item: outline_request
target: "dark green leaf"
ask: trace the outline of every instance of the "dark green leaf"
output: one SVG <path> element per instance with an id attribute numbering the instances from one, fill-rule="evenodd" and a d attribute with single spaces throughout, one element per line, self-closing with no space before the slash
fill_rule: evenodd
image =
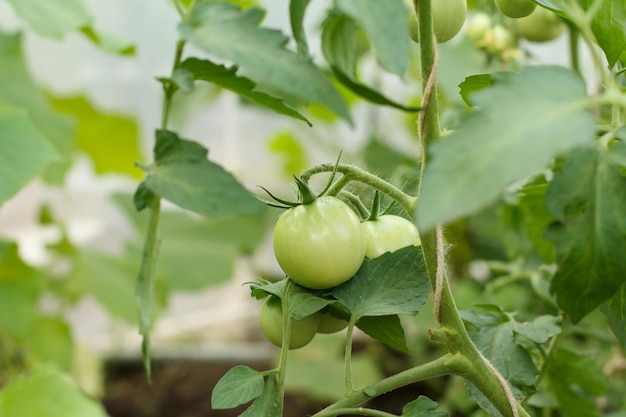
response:
<path id="1" fill-rule="evenodd" d="M 540 344 L 545 343 L 557 334 L 561 332 L 560 323 L 560 318 L 555 316 L 543 315 L 536 318 L 532 322 L 516 323 L 514 325 L 514 332 L 524 336 L 532 341 Z"/>
<path id="2" fill-rule="evenodd" d="M 612 68 L 618 60 L 626 47 L 626 3 L 622 0 L 603 0 L 599 9 L 594 15 L 592 23 L 592 29 L 596 39 L 606 56 L 609 68 Z M 594 4 L 594 0 L 582 0 L 582 6 L 587 10 Z"/>
<path id="3" fill-rule="evenodd" d="M 141 182 L 133 196 L 133 202 L 136 210 L 141 211 L 147 207 L 153 202 L 155 198 L 160 198 L 147 187 L 145 183 Z"/>
<path id="4" fill-rule="evenodd" d="M 418 398 L 408 403 L 403 409 L 401 417 L 443 417 L 450 415 L 446 412 L 440 411 L 436 411 L 437 403 L 429 398 L 424 396 L 419 396 Z"/>
<path id="5" fill-rule="evenodd" d="M 260 213 L 263 208 L 262 204 L 231 175 L 218 165 L 211 162 L 206 159 L 207 150 L 198 143 L 179 139 L 175 133 L 163 130 L 158 130 L 155 148 L 155 154 L 156 164 L 144 181 L 145 186 L 154 193 L 184 208 L 206 216 L 232 216 L 254 214 Z"/>
<path id="6" fill-rule="evenodd" d="M 305 32 L 303 26 L 303 22 L 306 10 L 309 4 L 310 0 L 290 0 L 289 10 L 290 12 L 290 19 L 293 36 L 298 47 L 298 51 L 301 56 L 308 57 L 309 55 L 309 51 Z"/>
<path id="7" fill-rule="evenodd" d="M 402 352 L 409 353 L 403 328 L 400 320 L 397 315 L 388 315 L 386 316 L 381 316 L 363 317 L 356 322 L 356 326 L 371 337 L 386 344 L 387 345 Z"/>
<path id="8" fill-rule="evenodd" d="M 546 236 L 556 244 L 556 257 L 558 268 L 551 285 L 551 291 L 555 293 L 559 305 L 576 322 L 603 302 L 614 296 L 626 280 L 626 236 L 623 232 L 626 228 L 626 177 L 622 172 L 626 158 L 626 144 L 620 142 L 612 145 L 608 150 L 603 147 L 592 145 L 577 149 L 567 156 L 562 168 L 548 188 L 546 199 L 547 206 L 558 222 L 549 229 Z"/>
<path id="9" fill-rule="evenodd" d="M 475 104 L 471 100 L 470 96 L 475 93 L 490 87 L 493 83 L 492 74 L 477 74 L 465 78 L 465 79 L 459 86 L 461 96 L 467 105 L 472 106 Z"/>
<path id="10" fill-rule="evenodd" d="M 337 2 L 339 8 L 358 22 L 365 32 L 373 45 L 381 65 L 390 72 L 403 76 L 407 72 L 409 61 L 409 41 L 408 12 L 407 8 L 402 0 L 363 0 L 359 1 L 341 0 Z"/>
<path id="11" fill-rule="evenodd" d="M 60 417 L 106 417 L 107 414 L 100 403 L 84 395 L 79 388 L 71 380 L 68 375 L 45 369 L 30 372 L 23 376 L 11 380 L 0 392 L 0 415 L 8 417 Z"/>
<path id="12" fill-rule="evenodd" d="M 248 409 L 242 413 L 239 417 L 281 417 L 282 413 L 282 400 L 279 396 L 278 387 L 275 375 L 269 375 L 264 387 L 262 394 L 258 397 Z"/>
<path id="13" fill-rule="evenodd" d="M 619 291 L 610 299 L 601 305 L 600 308 L 606 319 L 609 326 L 621 344 L 626 348 L 626 285 L 623 285 L 620 291 Z"/>
<path id="14" fill-rule="evenodd" d="M 263 375 L 251 368 L 241 365 L 237 365 L 231 369 L 218 381 L 213 390 L 211 396 L 211 405 L 213 409 L 224 409 L 233 408 L 246 403 L 258 397 L 262 394 L 265 385 Z"/>
<path id="15" fill-rule="evenodd" d="M 237 76 L 238 67 L 226 68 L 225 66 L 215 64 L 207 60 L 202 60 L 195 58 L 190 58 L 181 63 L 181 68 L 192 74 L 195 80 L 201 80 L 213 83 L 221 87 L 231 91 L 245 98 L 281 114 L 304 121 L 311 126 L 311 124 L 305 117 L 295 110 L 288 106 L 280 99 L 255 90 L 256 84 L 248 78 Z"/>
<path id="16" fill-rule="evenodd" d="M 608 388 L 606 377 L 593 359 L 593 356 L 582 355 L 563 349 L 558 349 L 553 355 L 546 372 L 546 381 L 558 405 L 559 409 L 565 417 L 599 417 L 600 413 L 593 397 L 603 395 Z"/>
<path id="17" fill-rule="evenodd" d="M 251 284 L 251 296 L 252 296 L 258 299 L 262 299 L 268 295 L 274 295 L 282 299 L 284 297 L 286 286 L 288 282 L 288 279 L 284 279 L 279 281 L 265 284 L 262 285 L 258 284 Z"/>
<path id="18" fill-rule="evenodd" d="M 356 319 L 366 316 L 382 316 L 400 314 L 416 315 L 431 291 L 430 282 L 426 272 L 421 250 L 411 246 L 386 254 L 374 259 L 366 260 L 353 278 L 333 290 L 333 296 L 347 307 Z"/>
<path id="19" fill-rule="evenodd" d="M 423 231 L 431 229 L 438 223 L 451 221 L 475 212 L 496 201 L 504 189 L 516 181 L 538 172 L 548 164 L 552 158 L 573 147 L 592 140 L 594 136 L 595 124 L 592 115 L 584 109 L 585 87 L 578 75 L 564 68 L 535 66 L 525 68 L 520 74 L 502 73 L 494 75 L 494 86 L 474 94 L 472 98 L 478 109 L 470 114 L 458 129 L 431 146 L 432 160 L 425 170 L 416 212 L 418 228 Z"/>
<path id="20" fill-rule="evenodd" d="M 13 108 L 0 106 L 0 141 L 3 151 L 0 155 L 0 195 L 0 203 L 4 202 L 10 198 L 54 161 L 60 158 L 46 137 L 42 135 L 28 115 L 26 111 Z"/>
<path id="21" fill-rule="evenodd" d="M 335 301 L 321 297 L 321 292 L 308 289 L 296 284 L 292 285 L 292 286 L 288 296 L 288 309 L 290 316 L 296 320 L 300 320 L 319 311 Z"/>
<path id="22" fill-rule="evenodd" d="M 265 13 L 261 9 L 251 8 L 243 11 L 234 5 L 222 2 L 197 2 L 193 8 L 188 19 L 179 26 L 180 34 L 184 39 L 218 57 L 232 61 L 248 74 L 252 80 L 265 87 L 269 87 L 290 96 L 306 101 L 312 101 L 322 104 L 348 121 L 352 120 L 343 99 L 326 76 L 307 58 L 296 54 L 285 48 L 288 38 L 278 31 L 259 27 Z"/>
<path id="23" fill-rule="evenodd" d="M 82 0 L 56 0 L 53 2 L 46 0 L 9 0 L 18 16 L 22 18 L 34 31 L 43 36 L 55 38 L 59 39 L 68 33 L 87 25 L 91 22 L 91 17 L 84 5 Z"/>

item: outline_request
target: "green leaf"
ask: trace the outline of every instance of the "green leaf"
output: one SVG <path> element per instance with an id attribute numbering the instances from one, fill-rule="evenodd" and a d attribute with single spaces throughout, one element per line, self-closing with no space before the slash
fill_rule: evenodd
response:
<path id="1" fill-rule="evenodd" d="M 584 110 L 585 86 L 581 79 L 572 71 L 560 67 L 539 66 L 525 68 L 520 74 L 502 73 L 494 75 L 494 85 L 471 96 L 472 101 L 476 103 L 478 110 L 471 112 L 459 129 L 429 147 L 432 158 L 424 173 L 416 214 L 418 228 L 423 231 L 431 229 L 438 223 L 451 221 L 473 213 L 496 201 L 503 189 L 516 181 L 539 172 L 556 156 L 578 145 L 592 140 L 595 129 L 594 119 L 588 111 Z"/>
<path id="2" fill-rule="evenodd" d="M 406 405 L 403 409 L 401 417 L 442 417 L 449 416 L 448 412 L 439 411 L 435 411 L 438 405 L 436 402 L 427 397 L 423 396 L 419 396 L 418 398 L 406 404 Z"/>
<path id="3" fill-rule="evenodd" d="M 360 30 L 356 22 L 347 15 L 336 12 L 331 12 L 324 21 L 322 29 L 322 52 L 329 63 L 332 71 L 338 81 L 360 97 L 375 104 L 384 105 L 412 112 L 419 111 L 421 107 L 406 106 L 391 100 L 373 89 L 359 82 L 356 77 L 356 66 L 359 55 L 359 40 Z"/>
<path id="4" fill-rule="evenodd" d="M 215 64 L 207 60 L 202 60 L 195 58 L 189 58 L 181 64 L 181 68 L 190 72 L 195 80 L 200 80 L 210 82 L 235 93 L 246 99 L 270 109 L 280 114 L 304 121 L 311 127 L 311 123 L 306 118 L 297 111 L 287 105 L 280 99 L 255 90 L 256 84 L 248 78 L 237 76 L 238 67 L 225 68 L 225 66 Z"/>
<path id="5" fill-rule="evenodd" d="M 68 372 L 72 369 L 74 349 L 74 344 L 70 330 L 67 324 L 58 318 L 39 316 L 24 339 L 23 344 L 32 360 L 41 364 L 48 364 L 60 370 Z"/>
<path id="6" fill-rule="evenodd" d="M 85 26 L 80 29 L 81 33 L 96 45 L 100 47 L 103 51 L 114 54 L 118 54 L 124 56 L 135 56 L 136 51 L 135 46 L 127 40 L 101 30 L 96 29 L 92 26 Z"/>
<path id="7" fill-rule="evenodd" d="M 247 410 L 242 413 L 239 417 L 257 417 L 261 416 L 266 417 L 281 417 L 282 413 L 282 398 L 279 397 L 278 386 L 276 379 L 276 375 L 269 375 L 266 382 L 262 393 Z"/>
<path id="8" fill-rule="evenodd" d="M 34 31 L 43 36 L 61 39 L 68 33 L 90 24 L 91 18 L 82 0 L 56 0 L 53 2 L 46 0 L 8 0 L 13 7 L 17 15 L 26 22 Z"/>
<path id="9" fill-rule="evenodd" d="M 582 355 L 563 349 L 558 349 L 553 355 L 546 371 L 546 381 L 559 409 L 565 417 L 597 417 L 601 415 L 593 397 L 603 395 L 608 389 L 607 380 L 601 369 L 595 362 L 593 356 Z"/>
<path id="10" fill-rule="evenodd" d="M 263 209 L 263 205 L 231 175 L 218 165 L 206 160 L 207 150 L 195 142 L 179 139 L 175 133 L 164 130 L 158 130 L 156 134 L 155 157 L 155 164 L 144 181 L 145 186 L 154 193 L 181 207 L 206 216 L 231 216 L 255 214 L 260 213 Z"/>
<path id="11" fill-rule="evenodd" d="M 213 390 L 211 396 L 211 407 L 214 409 L 224 409 L 233 408 L 246 403 L 258 397 L 262 394 L 265 384 L 263 375 L 251 368 L 243 365 L 237 365 L 231 369 L 218 381 Z"/>
<path id="12" fill-rule="evenodd" d="M 311 290 L 296 284 L 293 284 L 288 296 L 288 312 L 291 317 L 296 320 L 300 320 L 319 311 L 334 301 L 332 300 L 321 297 L 322 292 Z"/>
<path id="13" fill-rule="evenodd" d="M 96 173 L 105 173 L 112 172 L 128 174 L 140 178 L 142 173 L 135 166 L 135 162 L 143 160 L 140 150 L 139 128 L 135 120 L 127 116 L 104 113 L 97 109 L 84 97 L 78 96 L 65 98 L 54 98 L 50 100 L 53 107 L 62 113 L 72 116 L 76 119 L 78 127 L 76 141 L 76 147 L 88 154 L 93 162 Z"/>
<path id="14" fill-rule="evenodd" d="M 48 369 L 39 369 L 10 381 L 0 392 L 0 417 L 60 417 L 106 417 L 107 414 L 102 406 L 96 401 L 84 395 L 76 385 L 72 383 L 68 376 Z"/>
<path id="15" fill-rule="evenodd" d="M 298 175 L 310 166 L 305 149 L 298 140 L 296 136 L 289 132 L 279 132 L 268 142 L 268 147 L 271 152 L 280 156 L 282 163 L 282 171 L 286 176 L 291 177 L 294 175 Z"/>
<path id="16" fill-rule="evenodd" d="M 514 332 L 527 338 L 534 342 L 541 344 L 545 343 L 557 334 L 561 333 L 560 322 L 560 318 L 555 316 L 546 315 L 542 315 L 529 322 L 520 323 L 516 322 L 514 325 Z"/>
<path id="17" fill-rule="evenodd" d="M 0 194 L 0 204 L 9 199 L 53 162 L 58 159 L 58 154 L 48 140 L 40 132 L 29 117 L 26 111 L 0 106 L 0 141 L 3 150 L 0 154 Z"/>
<path id="18" fill-rule="evenodd" d="M 311 0 L 290 0 L 289 8 L 290 20 L 293 36 L 296 42 L 298 49 L 298 53 L 302 56 L 309 57 L 309 51 L 306 36 L 303 25 L 303 22 L 306 10 Z"/>
<path id="19" fill-rule="evenodd" d="M 348 121 L 352 121 L 348 109 L 343 99 L 326 76 L 307 58 L 296 54 L 284 47 L 288 39 L 279 31 L 258 27 L 265 15 L 264 11 L 256 8 L 250 8 L 244 11 L 231 4 L 220 2 L 197 2 L 193 8 L 188 19 L 179 25 L 179 32 L 183 38 L 198 47 L 218 57 L 232 61 L 243 69 L 251 79 L 264 87 L 269 87 L 288 96 L 322 104 Z"/>
<path id="20" fill-rule="evenodd" d="M 18 108 L 26 112 L 28 118 L 39 131 L 39 135 L 43 135 L 53 147 L 57 154 L 56 161 L 48 166 L 43 173 L 44 178 L 48 181 L 60 183 L 64 173 L 71 164 L 74 146 L 74 123 L 71 118 L 60 115 L 52 109 L 46 97 L 31 79 L 21 51 L 21 38 L 20 34 L 8 35 L 0 34 L 0 82 L 0 107 L 5 106 Z"/>
<path id="21" fill-rule="evenodd" d="M 460 94 L 464 101 L 469 107 L 474 105 L 470 98 L 471 95 L 488 88 L 492 86 L 493 82 L 492 74 L 477 74 L 465 78 L 463 82 L 459 84 Z"/>
<path id="22" fill-rule="evenodd" d="M 402 0 L 363 0 L 359 1 L 345 0 L 339 0 L 337 4 L 339 8 L 358 22 L 365 32 L 373 45 L 381 65 L 388 71 L 402 76 L 406 73 L 409 63 L 409 45 L 408 10 Z"/>
<path id="23" fill-rule="evenodd" d="M 387 315 L 385 316 L 380 316 L 364 317 L 360 318 L 356 324 L 357 327 L 371 337 L 389 346 L 402 352 L 409 353 L 405 335 L 400 319 L 397 315 Z"/>
<path id="24" fill-rule="evenodd" d="M 616 293 L 613 297 L 601 305 L 600 308 L 606 319 L 609 326 L 621 344 L 626 348 L 626 285 L 624 285 L 621 290 Z"/>
<path id="25" fill-rule="evenodd" d="M 618 60 L 626 47 L 626 3 L 622 0 L 603 0 L 600 7 L 594 15 L 592 23 L 592 30 L 598 43 L 604 52 L 607 59 L 609 68 L 612 68 Z M 586 11 L 594 4 L 594 0 L 582 0 L 582 6 Z"/>
<path id="26" fill-rule="evenodd" d="M 356 320 L 365 316 L 383 316 L 399 314 L 415 315 L 424 303 L 431 291 L 430 282 L 426 272 L 421 250 L 411 246 L 388 253 L 374 259 L 366 260 L 353 278 L 333 290 L 333 296 L 345 305 Z"/>
<path id="27" fill-rule="evenodd" d="M 612 145 L 608 150 L 596 144 L 577 149 L 566 156 L 562 169 L 555 177 L 547 191 L 546 204 L 557 221 L 547 232 L 547 238 L 556 243 L 555 251 L 558 269 L 551 283 L 551 291 L 556 294 L 557 303 L 576 322 L 605 301 L 614 296 L 626 280 L 626 237 L 623 232 L 626 228 L 626 177 L 622 171 L 626 165 L 626 144 L 619 142 Z"/>

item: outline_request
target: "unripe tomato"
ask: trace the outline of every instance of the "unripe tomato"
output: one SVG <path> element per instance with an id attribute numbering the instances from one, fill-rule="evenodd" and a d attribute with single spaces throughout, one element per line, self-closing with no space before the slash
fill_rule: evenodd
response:
<path id="1" fill-rule="evenodd" d="M 537 42 L 547 42 L 555 39 L 565 30 L 565 24 L 560 20 L 558 16 L 549 10 L 539 6 L 535 11 L 528 16 L 516 20 L 517 23 L 518 35 L 530 41 Z"/>
<path id="2" fill-rule="evenodd" d="M 282 347 L 283 327 L 283 312 L 281 299 L 275 296 L 270 295 L 261 307 L 260 316 L 260 320 L 261 328 L 265 336 L 270 342 L 279 347 Z M 301 320 L 291 320 L 291 328 L 289 349 L 298 349 L 308 344 L 313 338 L 318 331 L 319 318 L 317 314 L 313 314 Z"/>
<path id="3" fill-rule="evenodd" d="M 487 32 L 491 29 L 492 25 L 492 20 L 490 16 L 484 13 L 477 12 L 470 18 L 467 26 L 466 27 L 465 32 L 469 39 L 477 43 L 483 40 Z"/>
<path id="4" fill-rule="evenodd" d="M 289 278 L 302 286 L 313 289 L 327 289 L 338 285 L 350 279 L 360 269 L 365 253 L 365 243 L 359 219 L 349 206 L 339 199 L 331 196 L 321 196 L 309 204 L 296 206 L 283 213 L 278 219 L 274 229 L 273 242 L 274 250 L 277 261 Z"/>
<path id="5" fill-rule="evenodd" d="M 338 317 L 336 317 L 328 311 L 321 311 L 318 313 L 319 319 L 319 324 L 317 332 L 325 334 L 335 333 L 342 330 L 348 326 L 348 321 Z M 338 309 L 343 309 L 339 303 L 335 303 L 335 305 L 339 305 Z"/>
<path id="6" fill-rule="evenodd" d="M 508 29 L 503 26 L 498 24 L 493 27 L 491 31 L 491 37 L 490 41 L 486 46 L 487 50 L 492 53 L 497 53 L 513 48 L 515 45 L 515 39 L 512 33 Z"/>
<path id="7" fill-rule="evenodd" d="M 495 3 L 498 9 L 505 15 L 512 18 L 519 18 L 527 16 L 531 14 L 536 8 L 537 4 L 530 0 L 495 0 Z"/>
<path id="8" fill-rule="evenodd" d="M 393 252 L 401 248 L 412 245 L 419 246 L 421 242 L 419 237 L 418 230 L 412 222 L 402 217 L 394 215 L 382 215 L 375 220 L 363 222 L 362 225 L 366 243 L 366 247 L 365 256 L 371 259 L 375 258 L 387 252 Z"/>
<path id="9" fill-rule="evenodd" d="M 438 43 L 442 43 L 451 39 L 459 33 L 465 21 L 467 14 L 467 5 L 466 0 L 433 0 L 431 3 L 432 10 L 433 26 L 434 32 Z"/>

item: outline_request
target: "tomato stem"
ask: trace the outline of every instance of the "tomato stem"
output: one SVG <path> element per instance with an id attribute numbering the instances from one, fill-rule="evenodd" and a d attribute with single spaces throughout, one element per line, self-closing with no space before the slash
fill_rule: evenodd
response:
<path id="1" fill-rule="evenodd" d="M 345 348 L 344 357 L 344 373 L 346 393 L 346 397 L 349 397 L 354 392 L 354 388 L 351 369 L 351 356 L 352 350 L 353 332 L 355 325 L 356 321 L 351 317 L 348 325 L 347 332 Z"/>

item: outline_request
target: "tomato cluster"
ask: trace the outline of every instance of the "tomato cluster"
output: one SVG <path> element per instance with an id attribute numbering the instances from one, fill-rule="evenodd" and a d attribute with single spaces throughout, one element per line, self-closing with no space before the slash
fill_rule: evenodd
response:
<path id="1" fill-rule="evenodd" d="M 418 246 L 420 241 L 417 229 L 411 221 L 399 216 L 386 214 L 362 222 L 355 212 L 339 198 L 332 196 L 321 196 L 306 204 L 300 204 L 287 210 L 279 216 L 274 229 L 273 240 L 274 251 L 277 261 L 288 277 L 294 282 L 304 287 L 315 290 L 326 290 L 344 283 L 353 277 L 361 266 L 365 258 L 374 258 L 410 245 Z M 349 323 L 336 311 L 341 311 L 341 307 L 332 305 L 301 320 L 291 320 L 291 328 L 290 349 L 297 349 L 309 343 L 316 333 L 334 333 L 346 327 Z M 261 327 L 268 340 L 279 347 L 282 343 L 283 327 L 283 311 L 280 298 L 272 295 L 265 302 L 261 310 Z"/>

